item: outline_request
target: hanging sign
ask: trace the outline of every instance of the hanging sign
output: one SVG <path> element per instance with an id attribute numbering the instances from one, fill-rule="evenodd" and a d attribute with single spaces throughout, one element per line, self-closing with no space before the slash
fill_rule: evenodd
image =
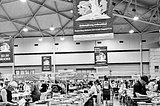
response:
<path id="1" fill-rule="evenodd" d="M 13 38 L 9 36 L 8 37 L 4 36 L 6 37 L 0 37 L 0 63 L 13 63 L 13 47 L 14 43 Z"/>
<path id="2" fill-rule="evenodd" d="M 95 67 L 96 67 L 99 66 L 97 67 L 104 66 L 108 66 L 107 52 L 107 47 L 105 46 L 101 47 L 94 47 L 94 53 Z"/>
<path id="3" fill-rule="evenodd" d="M 73 0 L 74 19 L 74 40 L 83 40 L 84 37 L 84 40 L 90 40 L 101 39 L 112 38 L 114 37 L 113 32 L 113 26 L 112 9 L 112 4 L 111 0 Z"/>
<path id="4" fill-rule="evenodd" d="M 42 56 L 42 72 L 47 71 L 51 71 L 52 70 L 51 61 L 51 56 Z"/>

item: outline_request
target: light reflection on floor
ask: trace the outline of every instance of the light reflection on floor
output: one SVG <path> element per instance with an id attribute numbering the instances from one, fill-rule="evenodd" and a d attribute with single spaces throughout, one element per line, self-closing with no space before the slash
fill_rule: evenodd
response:
<path id="1" fill-rule="evenodd" d="M 120 105 L 119 101 L 115 99 L 113 101 L 113 106 L 123 106 L 121 105 Z M 104 106 L 102 103 L 101 106 Z"/>

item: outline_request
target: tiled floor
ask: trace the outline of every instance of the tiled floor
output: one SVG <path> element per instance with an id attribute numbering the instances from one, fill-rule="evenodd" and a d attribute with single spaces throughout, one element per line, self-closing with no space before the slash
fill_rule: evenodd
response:
<path id="1" fill-rule="evenodd" d="M 119 101 L 115 99 L 113 101 L 113 106 L 123 106 L 121 105 L 120 105 Z M 105 106 L 103 104 L 100 106 Z"/>

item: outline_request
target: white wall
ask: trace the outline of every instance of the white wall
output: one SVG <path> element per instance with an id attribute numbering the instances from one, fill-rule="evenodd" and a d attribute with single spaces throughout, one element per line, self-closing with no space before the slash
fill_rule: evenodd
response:
<path id="1" fill-rule="evenodd" d="M 152 48 L 154 49 L 150 49 L 149 62 L 150 60 L 149 68 L 150 66 L 150 74 L 155 77 L 157 76 L 160 77 L 160 53 L 160 48 Z M 158 70 L 155 70 L 155 66 L 158 66 L 159 68 Z"/>
<path id="2" fill-rule="evenodd" d="M 55 45 L 55 50 L 57 54 L 56 55 L 56 70 L 61 69 L 65 68 L 63 67 L 76 69 L 76 67 L 93 67 L 95 66 L 90 64 L 94 64 L 94 56 L 93 52 L 95 46 L 107 46 L 108 50 L 108 59 L 109 65 L 108 69 L 100 69 L 101 72 L 108 73 L 107 70 L 111 69 L 113 71 L 113 75 L 119 75 L 119 73 L 122 75 L 131 75 L 140 73 L 140 51 L 139 53 L 140 45 L 140 35 L 138 35 L 134 34 L 134 35 L 129 34 L 127 35 L 115 35 L 114 39 L 107 40 L 89 41 L 80 42 L 80 45 L 76 45 L 76 42 L 74 42 L 72 37 L 66 37 L 65 41 L 61 41 L 57 36 L 54 43 L 54 38 L 44 38 L 42 42 L 38 42 L 38 38 L 31 38 L 15 39 L 15 45 L 18 45 L 18 47 L 14 47 L 15 61 L 15 69 L 31 68 L 36 70 L 36 72 L 41 72 L 41 56 L 52 56 L 52 65 L 53 63 L 53 54 L 51 54 L 53 51 L 54 45 L 55 43 L 59 43 L 59 45 Z M 157 34 L 142 34 L 142 39 L 147 41 L 148 42 L 143 42 L 142 45 L 143 49 L 149 49 L 151 46 L 155 48 L 159 47 L 154 43 L 158 40 L 159 35 Z M 148 62 L 143 65 L 144 73 L 149 73 L 149 64 L 147 64 L 149 61 L 149 51 L 143 51 L 143 62 Z M 5 70 L 8 68 L 6 67 L 0 67 L 0 72 L 1 70 Z M 38 44 L 38 47 L 35 47 L 34 44 Z M 118 42 L 120 41 L 124 41 L 122 44 Z M 8 70 L 11 70 L 11 67 L 9 67 Z M 10 72 L 10 71 L 5 71 L 5 73 Z M 99 45 L 98 42 L 102 42 Z M 81 64 L 80 66 L 76 64 Z M 3 66 L 3 64 L 0 65 Z"/>

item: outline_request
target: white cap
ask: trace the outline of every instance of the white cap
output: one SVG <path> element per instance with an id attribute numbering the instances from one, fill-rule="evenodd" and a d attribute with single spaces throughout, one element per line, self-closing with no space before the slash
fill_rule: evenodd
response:
<path id="1" fill-rule="evenodd" d="M 160 81 L 160 77 L 156 77 L 156 81 Z"/>
<path id="2" fill-rule="evenodd" d="M 13 87 L 17 87 L 18 85 L 15 81 L 11 81 L 11 83 L 10 81 L 8 85 L 12 86 Z"/>
<path id="3" fill-rule="evenodd" d="M 5 83 L 2 81 L 0 81 L 0 83 Z"/>

